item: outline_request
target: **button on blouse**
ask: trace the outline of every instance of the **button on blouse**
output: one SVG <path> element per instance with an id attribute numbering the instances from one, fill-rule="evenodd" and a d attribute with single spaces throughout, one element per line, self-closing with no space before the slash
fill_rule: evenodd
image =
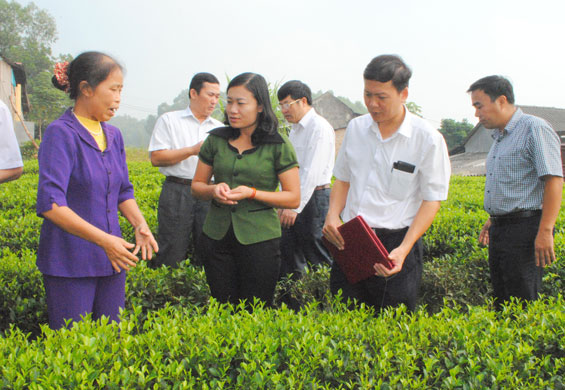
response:
<path id="1" fill-rule="evenodd" d="M 39 150 L 39 180 L 36 211 L 39 216 L 52 209 L 53 202 L 59 206 L 67 206 L 86 221 L 108 233 L 121 237 L 118 213 L 118 204 L 134 197 L 133 188 L 130 182 L 125 157 L 123 139 L 117 127 L 102 123 L 102 127 L 107 139 L 107 150 L 101 152 L 93 137 L 80 124 L 69 109 L 58 119 L 48 126 Z M 37 260 L 39 271 L 47 275 L 67 277 L 87 277 L 112 275 L 114 271 L 103 249 L 97 245 L 64 231 L 46 218 L 42 224 Z"/>
<path id="2" fill-rule="evenodd" d="M 230 127 L 223 127 L 211 131 L 200 150 L 199 157 L 202 162 L 213 167 L 214 178 L 216 183 L 226 182 L 231 188 L 243 185 L 266 191 L 275 191 L 279 183 L 278 175 L 298 165 L 295 151 L 287 137 L 278 133 L 264 136 L 259 145 L 240 154 L 236 148 L 229 144 L 229 140 L 238 131 Z M 280 223 L 276 212 L 274 208 L 256 200 L 245 199 L 232 206 L 224 205 L 213 200 L 203 228 L 204 233 L 213 239 L 218 240 L 223 238 L 232 224 L 236 238 L 241 243 L 247 245 L 279 237 L 281 233 Z"/>

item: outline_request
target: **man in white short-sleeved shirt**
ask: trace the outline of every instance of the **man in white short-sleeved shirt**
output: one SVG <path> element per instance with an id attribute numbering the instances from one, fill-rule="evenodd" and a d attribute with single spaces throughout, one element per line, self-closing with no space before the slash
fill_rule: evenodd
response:
<path id="1" fill-rule="evenodd" d="M 311 89 L 303 82 L 296 80 L 291 80 L 280 87 L 277 93 L 280 107 L 285 119 L 293 125 L 289 137 L 296 151 L 299 167 L 301 199 L 300 206 L 296 209 L 279 209 L 279 216 L 282 228 L 281 245 L 281 277 L 291 274 L 296 278 L 300 276 L 307 264 L 314 266 L 333 263 L 329 253 L 322 241 L 322 229 L 329 204 L 330 186 L 335 159 L 335 132 L 330 123 L 316 112 L 312 105 Z"/>
<path id="2" fill-rule="evenodd" d="M 405 304 L 409 310 L 415 310 L 422 273 L 422 248 L 421 237 L 431 224 L 440 207 L 440 202 L 447 199 L 450 173 L 451 169 L 445 142 L 441 134 L 421 118 L 408 112 L 405 105 L 411 71 L 399 56 L 391 55 L 382 55 L 373 59 L 366 68 L 364 74 L 364 98 L 369 114 L 354 119 L 349 123 L 344 140 L 339 151 L 334 172 L 336 179 L 331 193 L 329 210 L 323 230 L 325 237 L 339 248 L 344 248 L 344 242 L 336 227 L 342 224 L 340 217 L 346 222 L 360 214 L 375 231 L 387 250 L 393 266 L 390 270 L 381 264 L 374 264 L 375 275 L 355 284 L 350 284 L 337 264 L 333 266 L 330 279 L 330 288 L 334 295 L 341 289 L 344 298 L 354 298 L 378 309 Z"/>
<path id="3" fill-rule="evenodd" d="M 2 141 L 0 143 L 0 183 L 1 183 L 17 179 L 23 174 L 23 163 L 18 144 L 15 134 L 12 117 L 9 108 L 4 102 L 0 100 L 0 137 Z"/>
<path id="4" fill-rule="evenodd" d="M 153 166 L 159 167 L 159 171 L 166 176 L 159 199 L 158 214 L 158 240 L 160 249 L 159 253 L 152 263 L 155 266 L 165 265 L 175 267 L 181 261 L 187 258 L 190 247 L 196 249 L 196 244 L 202 232 L 202 228 L 210 203 L 192 198 L 190 186 L 196 169 L 200 147 L 209 130 L 223 126 L 222 122 L 210 117 L 215 108 L 220 96 L 219 80 L 210 73 L 198 73 L 193 77 L 189 89 L 190 105 L 184 110 L 169 112 L 162 115 L 156 122 L 150 142 L 149 149 Z M 197 254 L 193 252 L 193 262 L 198 263 Z"/>

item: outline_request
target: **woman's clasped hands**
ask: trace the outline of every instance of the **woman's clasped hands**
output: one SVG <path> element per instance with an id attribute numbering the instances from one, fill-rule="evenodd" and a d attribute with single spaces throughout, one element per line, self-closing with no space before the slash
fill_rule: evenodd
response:
<path id="1" fill-rule="evenodd" d="M 233 205 L 237 204 L 237 201 L 244 199 L 250 198 L 254 195 L 254 190 L 250 187 L 241 185 L 231 190 L 227 183 L 220 183 L 215 186 L 213 193 L 213 197 L 217 202 L 228 205 Z"/>

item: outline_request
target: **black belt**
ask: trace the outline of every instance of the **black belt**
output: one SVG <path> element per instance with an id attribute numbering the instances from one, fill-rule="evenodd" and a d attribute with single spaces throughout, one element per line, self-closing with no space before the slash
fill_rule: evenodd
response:
<path id="1" fill-rule="evenodd" d="M 542 212 L 541 210 L 526 210 L 522 211 L 514 212 L 502 215 L 490 216 L 491 222 L 495 225 L 502 225 L 516 223 L 521 222 L 525 218 L 540 216 Z"/>
<path id="2" fill-rule="evenodd" d="M 165 181 L 171 182 L 184 185 L 191 185 L 192 181 L 192 179 L 186 179 L 173 176 L 167 176 Z"/>
<path id="3" fill-rule="evenodd" d="M 402 232 L 406 232 L 408 229 L 408 227 L 403 227 L 405 228 L 396 229 L 376 228 L 372 228 L 372 230 L 378 235 L 376 236 L 382 235 L 393 234 Z"/>

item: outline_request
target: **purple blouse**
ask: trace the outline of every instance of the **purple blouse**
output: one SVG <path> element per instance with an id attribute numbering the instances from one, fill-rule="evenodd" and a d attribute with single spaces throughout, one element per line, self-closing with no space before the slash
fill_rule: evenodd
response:
<path id="1" fill-rule="evenodd" d="M 47 127 L 39 151 L 39 180 L 36 209 L 38 216 L 42 217 L 42 213 L 51 210 L 53 202 L 60 206 L 67 206 L 89 223 L 110 234 L 121 237 L 118 215 L 118 204 L 134 197 L 133 187 L 129 180 L 122 135 L 116 127 L 103 123 L 101 124 L 107 140 L 107 149 L 102 153 L 95 140 L 68 109 L 62 116 Z M 103 249 L 97 245 L 64 231 L 47 219 L 43 219 L 36 265 L 43 274 L 65 277 L 91 277 L 112 275 L 114 271 L 108 258 Z"/>

